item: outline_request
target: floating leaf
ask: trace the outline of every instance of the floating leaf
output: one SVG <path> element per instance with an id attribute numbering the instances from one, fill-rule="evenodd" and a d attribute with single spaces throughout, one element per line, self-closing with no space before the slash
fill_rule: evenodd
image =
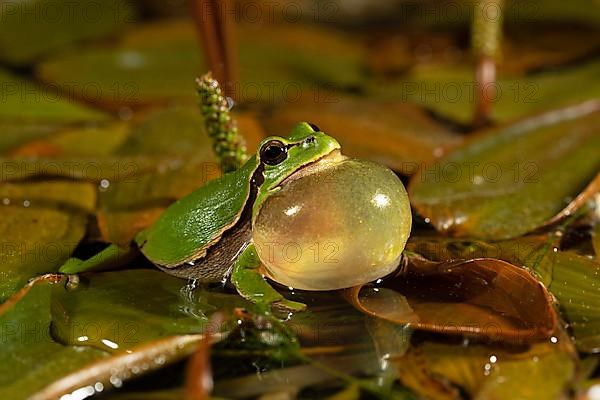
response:
<path id="1" fill-rule="evenodd" d="M 562 398 L 575 374 L 577 363 L 576 355 L 570 350 L 568 344 L 562 346 L 560 340 L 569 341 L 564 334 L 555 344 L 549 342 L 535 345 L 527 351 L 493 346 L 485 346 L 469 344 L 460 345 L 431 342 L 425 342 L 412 347 L 405 356 L 392 358 L 392 362 L 396 365 L 401 381 L 419 394 L 435 400 L 460 399 L 459 391 L 465 392 L 473 399 L 497 400 L 511 398 L 529 400 Z"/>
<path id="2" fill-rule="evenodd" d="M 72 372 L 93 361 L 106 357 L 107 353 L 91 348 L 80 348 L 58 344 L 50 337 L 50 296 L 53 284 L 45 279 L 37 282 L 22 299 L 18 301 L 8 310 L 0 315 L 0 324 L 3 328 L 3 344 L 0 348 L 0 357 L 3 361 L 0 365 L 0 397 L 4 399 L 21 399 L 28 398 L 34 393 L 59 378 Z"/>
<path id="3" fill-rule="evenodd" d="M 528 237 L 493 244 L 479 241 L 448 239 L 437 239 L 430 237 L 425 240 L 414 237 L 406 247 L 432 259 L 447 259 L 469 257 L 496 257 L 520 265 L 525 265 L 539 275 L 546 276 L 549 291 L 557 298 L 562 315 L 569 323 L 574 334 L 575 344 L 579 351 L 596 353 L 600 351 L 600 312 L 600 294 L 598 290 L 600 286 L 600 264 L 592 259 L 569 251 L 559 251 L 548 245 L 547 237 Z"/>
<path id="4" fill-rule="evenodd" d="M 600 168 L 600 102 L 592 102 L 550 112 L 473 137 L 466 145 L 432 165 L 424 166 L 418 174 L 414 176 L 409 187 L 412 203 L 421 214 L 429 219 L 438 230 L 455 235 L 475 237 L 494 240 L 519 236 L 545 224 L 558 214 L 593 180 Z"/>
<path id="5" fill-rule="evenodd" d="M 554 71 L 545 71 L 523 77 L 512 77 L 500 76 L 495 84 L 486 86 L 485 94 L 493 105 L 491 118 L 496 121 L 510 121 L 552 109 L 572 105 L 600 97 L 600 85 L 595 78 L 600 67 L 600 63 L 596 61 Z M 474 89 L 476 84 L 472 66 L 467 64 L 455 65 L 437 65 L 417 66 L 409 76 L 393 81 L 372 85 L 372 92 L 385 98 L 395 98 L 420 104 L 447 118 L 466 125 L 471 123 L 475 102 Z"/>
<path id="6" fill-rule="evenodd" d="M 58 57 L 42 64 L 37 73 L 44 81 L 69 90 L 68 83 L 75 81 L 80 83 L 79 87 L 70 89 L 73 94 L 84 101 L 96 103 L 112 109 L 118 109 L 124 106 L 137 106 L 157 103 L 162 104 L 171 100 L 196 104 L 194 80 L 202 70 L 203 63 L 197 38 L 197 33 L 192 24 L 184 20 L 141 26 L 134 30 L 114 48 L 99 47 L 82 50 Z M 240 25 L 240 62 L 241 82 L 235 89 L 238 98 L 246 102 L 274 102 L 283 98 L 294 98 L 308 86 L 318 84 L 341 86 L 357 85 L 361 78 L 360 64 L 363 48 L 356 42 L 337 32 L 315 27 L 289 25 L 284 27 L 266 25 L 257 30 L 255 25 Z M 99 90 L 88 93 L 82 89 L 92 84 Z"/>
<path id="7" fill-rule="evenodd" d="M 174 157 L 159 159 L 140 156 L 121 156 L 85 157 L 65 156 L 67 157 L 0 157 L 0 182 L 11 182 L 24 181 L 33 178 L 45 178 L 49 179 L 64 178 L 80 181 L 99 183 L 105 180 L 109 183 L 119 181 L 134 182 L 138 174 L 149 173 L 162 169 L 166 170 L 173 166 L 181 163 L 181 158 Z"/>
<path id="8" fill-rule="evenodd" d="M 0 55 L 0 59 L 6 62 L 19 65 L 31 64 L 42 56 L 54 53 L 70 46 L 75 42 L 97 38 L 111 34 L 124 27 L 125 23 L 131 20 L 133 16 L 133 8 L 129 2 L 121 0 L 106 0 L 99 3 L 92 0 L 84 0 L 74 3 L 67 0 L 19 0 L 5 3 L 0 10 Z"/>
<path id="9" fill-rule="evenodd" d="M 432 161 L 435 155 L 439 156 L 449 149 L 457 145 L 461 140 L 458 135 L 454 135 L 442 125 L 436 122 L 421 109 L 409 104 L 393 101 L 387 102 L 346 97 L 336 93 L 313 92 L 306 95 L 302 101 L 276 108 L 265 122 L 268 132 L 281 134 L 299 121 L 309 121 L 335 137 L 341 143 L 344 154 L 354 157 L 374 160 L 409 175 L 415 172 L 422 163 Z"/>
<path id="10" fill-rule="evenodd" d="M 120 352 L 127 351 L 146 342 L 173 335 L 202 333 L 208 321 L 208 317 L 218 309 L 223 311 L 247 305 L 238 295 L 193 291 L 193 287 L 186 287 L 186 281 L 165 274 L 158 270 L 137 269 L 102 273 L 80 277 L 81 281 L 75 289 L 66 290 L 60 286 L 54 289 L 52 301 L 53 336 L 65 344 L 94 347 L 110 352 Z"/>
<path id="11" fill-rule="evenodd" d="M 107 119 L 107 115 L 103 113 L 72 102 L 67 94 L 48 90 L 42 85 L 27 81 L 8 72 L 0 69 L 0 84 L 2 91 L 0 98 L 2 105 L 0 109 L 0 118 L 5 123 L 9 121 L 13 122 L 60 123 L 66 123 L 86 121 L 98 121 Z"/>
<path id="12" fill-rule="evenodd" d="M 44 124 L 13 122 L 7 122 L 0 120 L 0 131 L 3 133 L 0 136 L 0 154 L 2 154 L 9 150 L 29 141 L 42 138 L 47 136 L 58 130 L 58 127 L 54 125 Z"/>
<path id="13" fill-rule="evenodd" d="M 69 257 L 85 234 L 88 215 L 95 210 L 96 195 L 94 187 L 90 184 L 73 182 L 42 182 L 22 184 L 0 184 L 0 198 L 4 202 L 0 207 L 0 252 L 1 267 L 0 272 L 0 300 L 4 300 L 25 284 L 28 279 L 45 273 L 54 272 Z"/>
<path id="14" fill-rule="evenodd" d="M 166 365 L 176 362 L 192 354 L 203 339 L 205 335 L 196 335 L 173 336 L 161 339 L 132 348 L 129 352 L 116 354 L 111 357 L 86 365 L 82 368 L 53 382 L 31 396 L 29 400 L 48 400 L 55 399 L 68 394 L 81 394 L 85 393 L 90 396 L 107 388 L 114 387 L 119 388 L 125 381 L 162 368 Z M 220 340 L 220 336 L 215 336 L 215 341 Z"/>
<path id="15" fill-rule="evenodd" d="M 64 128 L 55 130 L 54 134 L 40 139 L 28 141 L 20 146 L 15 148 L 10 152 L 10 156 L 15 158 L 26 157 L 55 157 L 59 158 L 71 156 L 76 157 L 97 157 L 108 156 L 115 152 L 123 143 L 129 133 L 129 129 L 126 123 L 116 122 L 118 123 L 101 124 L 94 126 L 88 126 Z"/>
<path id="16" fill-rule="evenodd" d="M 473 260 L 436 263 L 413 257 L 406 268 L 383 287 L 355 287 L 345 293 L 355 307 L 368 314 L 400 324 L 407 324 L 412 328 L 442 333 L 464 335 L 490 339 L 520 342 L 540 340 L 549 337 L 556 328 L 556 316 L 552 306 L 552 299 L 543 286 L 525 270 L 499 260 L 482 258 Z"/>

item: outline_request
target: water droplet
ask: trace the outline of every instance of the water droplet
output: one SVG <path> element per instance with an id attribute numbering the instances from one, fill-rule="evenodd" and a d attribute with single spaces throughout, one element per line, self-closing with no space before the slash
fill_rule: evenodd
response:
<path id="1" fill-rule="evenodd" d="M 31 204 L 29 200 L 24 200 L 23 202 L 23 206 L 26 208 L 30 207 Z"/>
<path id="2" fill-rule="evenodd" d="M 554 336 L 553 335 L 550 339 L 551 343 L 555 344 L 558 343 L 558 338 Z"/>
<path id="3" fill-rule="evenodd" d="M 483 176 L 477 175 L 473 177 L 473 183 L 476 185 L 480 185 L 484 183 L 484 179 Z"/>
<path id="4" fill-rule="evenodd" d="M 95 389 L 91 386 L 87 386 L 76 390 L 69 394 L 66 394 L 60 397 L 60 400 L 82 400 L 95 394 Z"/>
<path id="5" fill-rule="evenodd" d="M 104 386 L 101 382 L 97 382 L 94 386 L 95 391 L 98 392 L 102 392 L 104 390 Z"/>
<path id="6" fill-rule="evenodd" d="M 106 179 L 102 179 L 100 182 L 100 188 L 103 189 L 108 189 L 110 185 L 110 181 Z"/>
<path id="7" fill-rule="evenodd" d="M 491 355 L 489 359 L 490 363 L 492 363 L 492 364 L 497 362 L 497 357 L 495 355 Z"/>
<path id="8" fill-rule="evenodd" d="M 587 395 L 588 399 L 593 400 L 599 400 L 600 398 L 600 384 L 595 384 L 588 389 Z"/>
<path id="9" fill-rule="evenodd" d="M 118 349 L 119 347 L 119 345 L 118 344 L 107 339 L 102 339 L 101 342 L 108 347 L 112 349 Z"/>
<path id="10" fill-rule="evenodd" d="M 227 105 L 229 110 L 231 110 L 235 105 L 235 101 L 230 97 L 226 97 Z"/>
<path id="11" fill-rule="evenodd" d="M 120 388 L 121 387 L 123 383 L 121 379 L 118 376 L 114 375 L 112 376 L 111 376 L 109 380 L 112 385 L 116 388 Z"/>

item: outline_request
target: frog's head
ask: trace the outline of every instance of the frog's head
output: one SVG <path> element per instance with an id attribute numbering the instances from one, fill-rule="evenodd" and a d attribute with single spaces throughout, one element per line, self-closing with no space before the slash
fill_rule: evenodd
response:
<path id="1" fill-rule="evenodd" d="M 291 178 L 328 157 L 340 155 L 340 144 L 332 137 L 324 133 L 316 125 L 305 122 L 301 122 L 294 127 L 290 135 L 286 138 L 275 136 L 268 137 L 261 142 L 256 156 L 259 167 L 262 171 L 263 182 L 259 182 L 259 190 L 255 204 L 255 211 L 269 193 L 277 190 L 284 181 Z"/>

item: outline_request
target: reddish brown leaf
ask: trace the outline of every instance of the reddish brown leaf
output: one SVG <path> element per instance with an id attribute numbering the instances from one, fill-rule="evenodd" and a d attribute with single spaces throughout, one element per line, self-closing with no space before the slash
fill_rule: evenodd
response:
<path id="1" fill-rule="evenodd" d="M 549 337 L 555 331 L 557 320 L 552 304 L 552 298 L 543 285 L 525 270 L 503 261 L 485 258 L 447 262 L 433 262 L 412 256 L 406 269 L 380 288 L 362 286 L 349 289 L 344 295 L 356 308 L 368 314 L 400 324 L 409 324 L 417 329 L 448 334 L 473 336 L 486 339 L 519 342 L 539 340 Z"/>

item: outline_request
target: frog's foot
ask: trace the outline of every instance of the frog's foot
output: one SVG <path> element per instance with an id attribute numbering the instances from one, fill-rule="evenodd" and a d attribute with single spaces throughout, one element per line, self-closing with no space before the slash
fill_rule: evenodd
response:
<path id="1" fill-rule="evenodd" d="M 292 301 L 286 299 L 274 289 L 268 283 L 259 272 L 260 261 L 257 255 L 254 244 L 250 244 L 246 248 L 240 255 L 234 264 L 231 277 L 231 281 L 236 288 L 239 294 L 246 299 L 260 306 L 269 307 L 279 311 L 290 312 L 290 311 L 297 312 L 302 311 L 306 308 L 305 304 Z"/>

